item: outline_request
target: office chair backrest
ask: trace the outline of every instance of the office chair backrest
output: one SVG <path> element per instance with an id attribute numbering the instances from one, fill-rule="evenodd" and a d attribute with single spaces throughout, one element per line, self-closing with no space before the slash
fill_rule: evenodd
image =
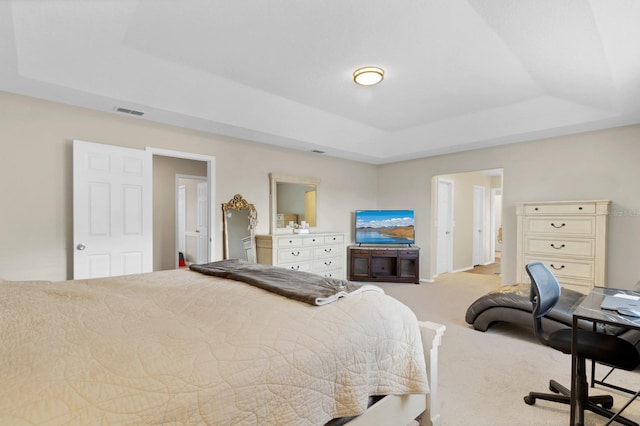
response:
<path id="1" fill-rule="evenodd" d="M 546 315 L 558 302 L 561 292 L 561 288 L 559 283 L 553 273 L 547 266 L 540 262 L 534 262 L 526 265 L 525 269 L 531 280 L 531 288 L 530 299 L 533 305 L 534 334 L 543 344 L 548 345 L 548 337 L 542 328 L 542 317 Z"/>

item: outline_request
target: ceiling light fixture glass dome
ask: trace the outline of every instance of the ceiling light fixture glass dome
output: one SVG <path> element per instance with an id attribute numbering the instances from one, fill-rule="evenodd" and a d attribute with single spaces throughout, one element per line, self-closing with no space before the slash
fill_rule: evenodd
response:
<path id="1" fill-rule="evenodd" d="M 384 70 L 378 67 L 368 66 L 356 69 L 353 74 L 353 79 L 355 83 L 361 85 L 365 86 L 369 86 L 374 85 L 379 83 L 383 80 L 384 76 Z"/>

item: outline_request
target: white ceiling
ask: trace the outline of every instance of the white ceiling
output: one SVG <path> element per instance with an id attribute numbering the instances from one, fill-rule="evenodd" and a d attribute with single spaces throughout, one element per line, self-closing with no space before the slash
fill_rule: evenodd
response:
<path id="1" fill-rule="evenodd" d="M 328 155 L 378 164 L 640 122 L 640 1 L 636 0 L 261 0 L 0 0 L 0 90 L 111 112 L 118 106 L 145 112 L 141 118 L 303 151 L 322 150 Z M 384 81 L 376 87 L 357 87 L 350 78 L 354 69 L 367 65 L 381 66 L 387 72 Z"/>

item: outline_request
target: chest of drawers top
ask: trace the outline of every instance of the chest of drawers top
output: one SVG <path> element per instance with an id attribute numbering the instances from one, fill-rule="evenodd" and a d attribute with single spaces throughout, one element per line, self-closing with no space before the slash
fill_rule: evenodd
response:
<path id="1" fill-rule="evenodd" d="M 273 245 L 278 248 L 282 248 L 296 246 L 313 246 L 329 244 L 342 244 L 344 241 L 344 234 L 328 233 L 315 233 L 313 234 L 283 235 L 267 236 L 266 240 L 272 239 Z"/>
<path id="2" fill-rule="evenodd" d="M 561 216 L 565 215 L 570 216 L 576 215 L 579 216 L 583 215 L 587 216 L 603 214 L 605 215 L 609 212 L 611 201 L 607 200 L 590 200 L 588 201 L 552 201 L 530 202 L 524 202 L 516 203 L 516 214 L 520 216 L 522 215 L 531 216 L 539 215 L 544 216 Z"/>

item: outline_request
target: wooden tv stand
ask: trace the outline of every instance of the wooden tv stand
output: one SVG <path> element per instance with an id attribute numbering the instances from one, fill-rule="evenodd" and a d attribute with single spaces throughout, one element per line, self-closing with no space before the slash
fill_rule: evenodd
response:
<path id="1" fill-rule="evenodd" d="M 390 246 L 383 245 L 379 246 L 370 246 L 350 245 L 348 248 L 348 280 L 353 281 L 392 282 L 412 283 L 419 284 L 419 247 L 413 246 L 410 247 Z"/>

